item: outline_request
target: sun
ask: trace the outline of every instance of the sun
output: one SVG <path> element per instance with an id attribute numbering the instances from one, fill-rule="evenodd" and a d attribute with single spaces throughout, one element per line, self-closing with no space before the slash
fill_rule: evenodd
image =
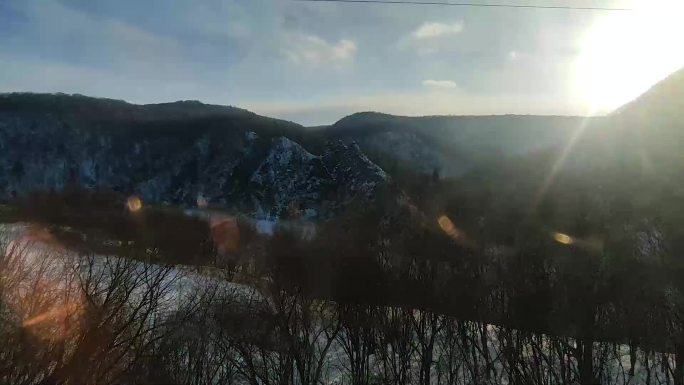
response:
<path id="1" fill-rule="evenodd" d="M 608 113 L 637 97 L 651 86 L 671 73 L 684 66 L 684 44 L 680 41 L 684 33 L 684 22 L 680 19 L 684 12 L 684 1 L 679 0 L 661 1 L 646 0 L 634 5 L 634 10 L 601 15 L 579 40 L 580 52 L 574 64 L 574 80 L 575 94 L 588 109 L 590 114 L 601 114 Z"/>

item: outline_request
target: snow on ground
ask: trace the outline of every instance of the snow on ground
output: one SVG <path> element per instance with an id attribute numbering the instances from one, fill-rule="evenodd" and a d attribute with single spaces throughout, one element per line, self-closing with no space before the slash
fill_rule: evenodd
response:
<path id="1" fill-rule="evenodd" d="M 84 256 L 64 248 L 45 231 L 22 223 L 18 224 L 0 224 L 0 232 L 2 239 L 0 246 L 4 246 L 3 255 L 12 264 L 5 266 L 4 274 L 19 273 L 23 280 L 28 282 L 30 278 L 36 278 L 34 274 L 42 274 L 41 280 L 49 283 L 55 289 L 68 290 L 63 281 L 69 281 L 66 276 L 85 269 L 92 269 L 98 277 L 102 277 L 98 284 L 105 286 L 109 284 L 108 278 L 121 271 L 141 285 L 133 292 L 133 301 L 147 289 L 146 284 L 152 283 L 165 288 L 160 309 L 162 312 L 173 311 L 202 290 L 217 289 L 225 293 L 230 293 L 233 299 L 246 304 L 265 300 L 255 287 L 228 281 L 203 272 L 198 268 L 178 265 L 174 266 L 157 264 L 108 255 Z"/>
<path id="2" fill-rule="evenodd" d="M 4 246 L 3 254 L 5 258 L 3 277 L 10 271 L 17 272 L 27 286 L 15 292 L 30 295 L 37 274 L 43 274 L 43 284 L 51 285 L 51 289 L 68 290 L 70 281 L 64 279 L 65 273 L 77 271 L 83 266 L 107 273 L 108 269 L 115 269 L 123 266 L 143 283 L 138 290 L 133 292 L 130 300 L 134 303 L 140 300 L 147 283 L 167 288 L 160 300 L 158 309 L 162 313 L 170 314 L 207 287 L 217 288 L 224 293 L 228 293 L 235 302 L 247 305 L 258 303 L 266 304 L 269 300 L 254 287 L 227 281 L 206 270 L 181 266 L 167 266 L 126 259 L 114 256 L 82 256 L 63 248 L 45 232 L 26 224 L 0 224 L 0 245 Z M 634 377 L 626 374 L 631 366 L 629 345 L 611 345 L 612 358 L 603 369 L 602 382 L 616 385 L 645 383 L 648 375 L 652 383 L 667 383 L 666 375 L 661 366 L 653 358 L 649 367 L 645 367 L 641 359 L 637 360 Z M 348 382 L 349 361 L 338 339 L 330 347 L 324 361 L 324 383 L 339 384 Z M 493 325 L 486 325 L 486 346 L 480 346 L 481 354 L 487 352 L 492 361 L 494 370 L 500 377 L 492 380 L 497 383 L 508 384 L 501 356 L 504 349 L 499 339 L 500 327 Z M 533 364 L 533 349 L 541 349 L 551 353 L 552 342 L 549 336 L 528 333 L 528 338 L 522 340 L 520 348 L 529 364 Z M 21 316 L 29 313 L 20 309 L 22 301 L 15 298 L 7 298 L 8 292 L 4 291 L 2 300 L 26 323 L 27 319 Z M 434 350 L 435 366 L 448 353 L 437 343 Z M 265 221 L 257 224 L 265 234 L 272 230 L 276 223 Z M 653 357 L 668 360 L 670 368 L 674 367 L 673 356 L 653 352 Z M 378 370 L 380 363 L 378 358 L 374 353 L 370 358 L 370 368 Z M 418 356 L 411 360 L 411 371 L 418 372 L 419 367 Z M 319 351 L 325 347 L 325 339 L 317 339 L 314 344 Z M 460 369 L 459 377 L 466 379 L 469 375 L 465 366 Z M 609 345 L 594 344 L 597 355 Z M 416 309 L 412 316 L 418 320 L 423 315 Z M 473 334 L 470 341 L 481 341 L 477 335 Z M 541 341 L 541 345 L 532 346 L 529 341 Z M 106 278 L 99 283 L 106 286 L 108 282 Z M 346 332 L 343 328 L 338 337 L 343 337 Z M 434 384 L 437 380 L 436 374 L 432 373 Z M 420 346 L 417 340 L 413 346 Z"/>

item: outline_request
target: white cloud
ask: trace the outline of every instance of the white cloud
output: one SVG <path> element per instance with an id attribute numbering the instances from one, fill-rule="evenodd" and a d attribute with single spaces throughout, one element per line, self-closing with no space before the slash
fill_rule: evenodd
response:
<path id="1" fill-rule="evenodd" d="M 463 21 L 458 20 L 450 22 L 425 22 L 416 29 L 405 35 L 397 42 L 397 48 L 401 50 L 408 49 L 415 51 L 417 54 L 422 56 L 454 51 L 460 44 L 449 38 L 460 34 L 464 29 L 464 25 Z"/>
<path id="2" fill-rule="evenodd" d="M 306 64 L 316 66 L 329 64 L 334 66 L 339 67 L 352 61 L 357 51 L 357 47 L 354 41 L 346 39 L 342 39 L 335 43 L 330 43 L 317 36 L 303 33 L 291 33 L 286 37 L 285 44 L 283 51 L 288 59 L 297 64 Z"/>
<path id="3" fill-rule="evenodd" d="M 355 42 L 348 40 L 340 40 L 337 45 L 333 46 L 333 56 L 335 59 L 344 60 L 349 58 L 356 53 L 357 49 Z"/>
<path id="4" fill-rule="evenodd" d="M 449 80 L 439 80 L 427 79 L 422 82 L 422 85 L 426 87 L 434 88 L 447 89 L 455 89 L 458 87 L 456 82 Z"/>
<path id="5" fill-rule="evenodd" d="M 420 40 L 425 39 L 429 39 L 446 36 L 455 35 L 459 33 L 464 29 L 464 25 L 462 21 L 457 21 L 452 23 L 428 22 L 424 23 L 417 29 L 412 34 L 414 38 Z"/>

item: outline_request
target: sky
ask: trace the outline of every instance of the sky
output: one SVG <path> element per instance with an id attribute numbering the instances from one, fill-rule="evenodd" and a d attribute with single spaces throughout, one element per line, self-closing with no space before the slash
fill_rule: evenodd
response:
<path id="1" fill-rule="evenodd" d="M 302 2 L 290 0 L 0 0 L 0 92 L 28 91 L 77 93 L 143 103 L 191 100 L 242 107 L 258 113 L 310 125 L 330 124 L 349 114 L 361 111 L 376 111 L 404 115 L 560 114 L 565 115 L 605 114 L 637 96 L 648 87 L 684 65 L 682 0 L 549 0 L 539 1 L 501 0 L 496 3 L 617 7 L 631 7 L 634 11 L 608 12 L 592 11 Z"/>

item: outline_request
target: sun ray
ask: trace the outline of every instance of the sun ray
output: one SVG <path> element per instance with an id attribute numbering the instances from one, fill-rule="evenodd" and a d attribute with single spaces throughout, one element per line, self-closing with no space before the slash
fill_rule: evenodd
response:
<path id="1" fill-rule="evenodd" d="M 581 121 L 581 124 L 575 129 L 558 157 L 534 197 L 529 211 L 534 212 L 548 190 L 553 183 L 557 174 L 564 166 L 567 159 L 576 143 L 589 126 L 590 118 L 587 117 Z"/>

